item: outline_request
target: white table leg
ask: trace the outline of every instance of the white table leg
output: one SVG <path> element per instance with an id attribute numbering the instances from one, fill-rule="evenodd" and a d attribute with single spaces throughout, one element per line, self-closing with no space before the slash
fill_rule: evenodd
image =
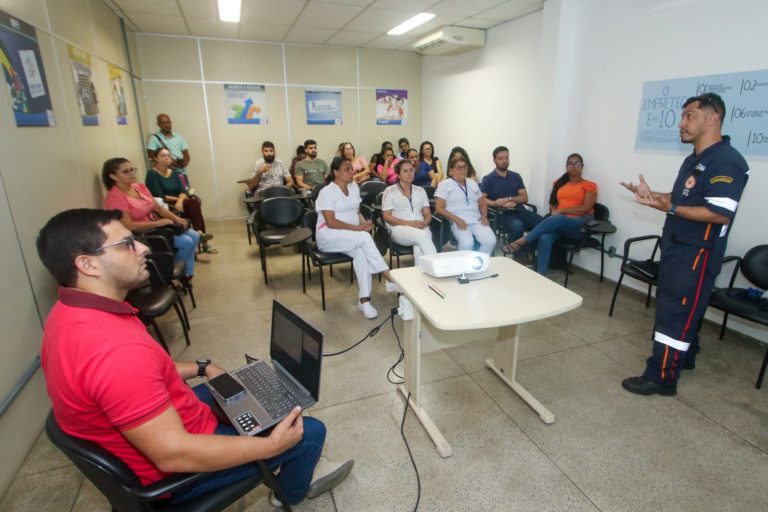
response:
<path id="1" fill-rule="evenodd" d="M 495 343 L 493 357 L 486 359 L 486 365 L 533 409 L 538 413 L 540 417 L 545 423 L 550 424 L 554 422 L 554 415 L 536 399 L 516 380 L 517 358 L 517 352 L 519 339 L 518 332 L 518 325 L 502 328 L 499 332 L 499 338 Z"/>
<path id="2" fill-rule="evenodd" d="M 421 344 L 420 340 L 421 322 L 421 315 L 414 306 L 412 319 L 404 319 L 404 358 L 405 382 L 397 388 L 403 397 L 408 399 L 408 404 L 414 412 L 428 434 L 433 441 L 440 456 L 445 458 L 452 456 L 452 448 L 421 405 Z"/>

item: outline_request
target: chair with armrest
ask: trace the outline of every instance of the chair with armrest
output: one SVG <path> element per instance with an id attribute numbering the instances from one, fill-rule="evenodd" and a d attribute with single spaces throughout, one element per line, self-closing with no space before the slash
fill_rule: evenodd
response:
<path id="1" fill-rule="evenodd" d="M 393 241 L 384 221 L 382 217 L 378 217 L 375 222 L 376 226 L 376 233 L 381 235 L 384 239 L 386 243 L 386 246 L 389 252 L 389 267 L 392 268 L 393 256 L 396 257 L 397 264 L 397 268 L 400 268 L 400 256 L 404 256 L 408 255 L 413 256 L 414 252 L 413 246 L 403 245 L 397 243 Z"/>
<path id="2" fill-rule="evenodd" d="M 258 224 L 259 211 L 261 202 L 265 199 L 276 197 L 295 197 L 295 191 L 291 188 L 286 186 L 278 185 L 261 190 L 257 194 L 255 191 L 251 197 L 257 198 L 258 202 L 245 201 L 248 211 L 248 215 L 245 220 L 249 244 L 250 246 L 252 242 L 251 234 L 255 232 L 256 227 Z"/>
<path id="3" fill-rule="evenodd" d="M 585 225 L 582 229 L 584 236 L 579 240 L 573 241 L 563 238 L 559 239 L 554 245 L 554 247 L 564 249 L 567 254 L 564 287 L 567 287 L 573 259 L 575 254 L 586 248 L 593 248 L 600 251 L 600 281 L 603 282 L 604 272 L 604 260 L 605 250 L 604 245 L 605 235 L 616 232 L 616 227 L 611 224 L 609 220 L 609 209 L 600 203 L 594 203 L 594 219 L 601 223 L 594 227 L 589 227 Z M 599 240 L 591 235 L 600 235 Z"/>
<path id="4" fill-rule="evenodd" d="M 350 262 L 350 283 L 353 282 L 354 273 L 351 268 L 352 258 L 346 254 L 325 252 L 318 249 L 315 237 L 315 232 L 318 215 L 316 211 L 306 211 L 301 221 L 303 227 L 308 229 L 311 233 L 301 241 L 302 247 L 302 290 L 306 295 L 306 279 L 311 280 L 311 266 L 315 266 L 319 269 L 321 289 L 322 309 L 326 309 L 324 282 L 323 266 L 329 266 L 331 276 L 333 276 L 333 265 Z"/>
<path id="5" fill-rule="evenodd" d="M 266 198 L 259 206 L 258 226 L 255 232 L 260 254 L 261 266 L 264 276 L 265 285 L 268 283 L 266 248 L 273 245 L 278 245 L 286 236 L 297 228 L 304 213 L 303 207 L 300 201 L 292 197 L 278 197 Z"/>
<path id="6" fill-rule="evenodd" d="M 617 297 L 623 278 L 626 275 L 647 284 L 648 288 L 646 299 L 646 309 L 650 304 L 652 288 L 658 285 L 659 261 L 655 258 L 659 249 L 661 238 L 659 235 L 647 235 L 643 236 L 630 238 L 625 241 L 619 279 L 614 290 L 608 316 L 612 316 Z M 631 259 L 630 252 L 633 243 L 655 240 L 654 246 L 649 259 L 643 260 Z"/>
<path id="7" fill-rule="evenodd" d="M 747 289 L 734 286 L 736 278 L 740 272 L 748 281 L 762 291 L 768 289 L 768 245 L 760 245 L 750 249 L 742 258 L 732 256 L 724 258 L 723 263 L 735 261 L 736 263 L 727 288 L 715 288 L 708 305 L 724 312 L 723 320 L 719 338 L 723 338 L 728 319 L 731 314 L 763 325 L 768 327 L 768 300 L 759 298 L 760 291 L 751 294 Z M 768 348 L 760 369 L 755 387 L 760 390 L 768 363 Z"/>
<path id="8" fill-rule="evenodd" d="M 72 436 L 62 431 L 51 410 L 46 421 L 46 433 L 52 444 L 61 450 L 96 488 L 106 497 L 114 512 L 220 512 L 237 501 L 263 481 L 270 487 L 274 489 L 279 498 L 282 494 L 276 479 L 263 462 L 258 463 L 263 475 L 254 475 L 201 495 L 185 502 L 170 505 L 166 498 L 168 494 L 193 484 L 205 473 L 176 473 L 150 485 L 142 485 L 136 475 L 123 461 L 93 442 Z M 284 505 L 283 510 L 290 510 L 290 506 Z"/>
<path id="9" fill-rule="evenodd" d="M 372 219 L 374 211 L 373 206 L 376 202 L 379 195 L 381 193 L 387 188 L 387 184 L 381 181 L 375 180 L 371 180 L 361 184 L 359 188 L 361 196 L 361 213 L 368 219 Z M 378 204 L 380 205 L 381 201 L 379 200 Z"/>
<path id="10" fill-rule="evenodd" d="M 515 210 L 502 208 L 488 205 L 488 215 L 489 223 L 497 237 L 502 243 L 507 243 L 513 241 L 509 239 L 509 232 L 503 225 L 501 222 L 501 216 Z M 537 215 L 538 210 L 535 205 L 528 203 L 522 203 L 518 205 L 518 207 Z"/>
<path id="11" fill-rule="evenodd" d="M 167 252 L 173 255 L 176 251 L 174 245 L 173 234 L 169 229 L 163 228 L 158 228 L 145 232 L 140 236 L 150 248 L 152 252 Z M 185 274 L 186 264 L 183 260 L 174 259 L 173 264 L 172 281 L 178 282 L 184 294 L 189 294 L 193 309 L 196 308 L 196 303 L 193 290 L 191 283 Z"/>

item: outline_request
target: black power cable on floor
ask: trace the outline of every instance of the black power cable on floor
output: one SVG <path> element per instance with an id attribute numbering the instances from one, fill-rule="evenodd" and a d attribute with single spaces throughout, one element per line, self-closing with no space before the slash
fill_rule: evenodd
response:
<path id="1" fill-rule="evenodd" d="M 394 324 L 394 313 L 390 318 L 392 330 L 397 340 L 398 346 L 400 350 L 399 356 L 397 360 L 388 370 L 386 376 L 389 383 L 397 385 L 404 383 L 404 377 L 398 374 L 394 369 L 404 360 L 404 350 Z M 392 376 L 393 376 L 400 380 L 393 380 Z"/>
<path id="2" fill-rule="evenodd" d="M 417 495 L 416 502 L 414 507 L 413 512 L 416 512 L 418 508 L 420 500 L 421 487 L 420 482 L 420 476 L 414 459 L 409 445 L 404 433 L 404 426 L 405 420 L 409 407 L 410 395 L 410 391 L 407 396 L 402 420 L 400 428 L 400 432 L 407 449 L 410 459 L 416 475 L 417 481 Z"/>
<path id="3" fill-rule="evenodd" d="M 367 339 L 376 335 L 379 331 L 382 325 L 383 325 L 392 318 L 397 313 L 397 309 L 393 308 L 388 317 L 386 318 L 379 324 L 369 331 L 367 335 L 360 340 L 356 342 L 352 345 L 340 351 L 331 353 L 324 353 L 322 357 L 329 357 L 339 355 L 347 352 L 359 345 Z"/>

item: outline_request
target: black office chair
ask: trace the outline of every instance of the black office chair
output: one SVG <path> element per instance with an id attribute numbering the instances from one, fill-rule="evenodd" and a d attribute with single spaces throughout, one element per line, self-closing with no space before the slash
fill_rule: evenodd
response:
<path id="1" fill-rule="evenodd" d="M 128 303 L 138 310 L 138 316 L 145 325 L 152 325 L 160 343 L 169 354 L 169 348 L 156 322 L 157 318 L 167 313 L 173 306 L 180 321 L 186 344 L 191 345 L 188 333 L 188 320 L 180 308 L 178 291 L 170 284 L 170 276 L 162 271 L 155 261 L 148 255 L 146 265 L 150 276 L 147 285 L 129 292 L 125 298 Z"/>
<path id="2" fill-rule="evenodd" d="M 146 244 L 153 253 L 169 253 L 173 255 L 176 251 L 174 245 L 173 235 L 170 230 L 162 228 L 158 228 L 147 232 L 139 236 L 140 240 Z M 181 291 L 184 295 L 189 295 L 193 309 L 196 308 L 196 301 L 191 283 L 185 274 L 186 268 L 186 262 L 182 260 L 173 259 L 171 281 L 179 285 L 174 284 L 174 287 Z"/>
<path id="3" fill-rule="evenodd" d="M 646 299 L 646 310 L 650 304 L 652 288 L 658 285 L 659 262 L 656 258 L 660 243 L 661 237 L 657 235 L 648 235 L 639 237 L 630 238 L 625 241 L 624 246 L 622 261 L 620 269 L 621 273 L 615 287 L 608 316 L 612 316 L 617 297 L 623 278 L 626 275 L 647 284 L 648 288 Z M 654 246 L 649 259 L 643 260 L 638 260 L 630 258 L 630 252 L 632 244 L 651 240 L 655 240 Z"/>
<path id="4" fill-rule="evenodd" d="M 107 498 L 114 512 L 217 512 L 223 510 L 249 492 L 263 481 L 274 490 L 278 496 L 282 495 L 276 479 L 263 462 L 258 462 L 263 476 L 256 475 L 246 478 L 179 504 L 169 505 L 163 496 L 193 484 L 205 473 L 183 473 L 173 474 L 159 481 L 149 485 L 142 485 L 136 475 L 123 461 L 93 442 L 72 436 L 62 431 L 51 410 L 46 420 L 46 432 L 52 444 L 61 450 L 96 488 Z M 290 510 L 289 505 L 283 505 L 283 510 Z"/>
<path id="5" fill-rule="evenodd" d="M 397 263 L 397 268 L 400 268 L 400 256 L 414 255 L 413 246 L 402 245 L 393 241 L 384 221 L 380 216 L 375 222 L 376 226 L 376 235 L 381 237 L 384 242 L 389 253 L 389 267 L 392 268 L 393 260 L 393 255 L 396 259 Z M 383 255 L 388 251 L 382 251 L 380 246 L 379 248 Z M 379 242 L 377 246 L 381 245 Z"/>
<path id="6" fill-rule="evenodd" d="M 264 276 L 265 285 L 268 283 L 266 248 L 273 245 L 277 245 L 298 226 L 304 213 L 304 208 L 299 200 L 291 197 L 272 197 L 266 199 L 260 204 L 257 228 L 255 232 L 260 254 L 261 266 Z"/>
<path id="7" fill-rule="evenodd" d="M 581 239 L 574 241 L 562 238 L 555 242 L 554 247 L 566 250 L 567 259 L 565 267 L 565 276 L 564 287 L 567 287 L 573 259 L 575 254 L 586 248 L 593 248 L 600 251 L 600 281 L 603 282 L 604 270 L 604 259 L 605 251 L 604 242 L 606 234 L 616 231 L 616 228 L 609 223 L 609 209 L 605 206 L 599 203 L 594 203 L 594 219 L 605 223 L 613 231 L 604 231 L 595 233 L 591 232 L 588 228 L 584 228 L 584 235 Z M 592 234 L 596 234 L 601 235 L 599 239 L 593 237 Z"/>
<path id="8" fill-rule="evenodd" d="M 372 219 L 373 214 L 373 210 L 372 206 L 376 203 L 378 197 L 387 188 L 387 184 L 384 182 L 376 180 L 370 180 L 360 185 L 361 201 L 361 211 L 367 219 Z M 379 200 L 378 204 L 380 205 L 381 201 Z"/>
<path id="9" fill-rule="evenodd" d="M 280 185 L 278 186 L 269 187 L 252 196 L 266 199 L 276 197 L 294 197 L 295 193 L 292 188 Z M 258 223 L 259 209 L 260 204 L 246 203 L 249 210 L 249 214 L 245 219 L 247 233 L 250 246 L 252 242 L 251 235 L 252 231 L 255 235 L 255 227 Z"/>
<path id="10" fill-rule="evenodd" d="M 715 288 L 708 305 L 724 312 L 724 316 L 720 333 L 720 339 L 723 338 L 729 314 L 768 326 L 768 301 L 757 296 L 750 296 L 745 288 L 735 287 L 734 283 L 739 271 L 751 283 L 761 290 L 768 290 L 768 245 L 759 245 L 751 249 L 741 258 L 731 256 L 724 259 L 724 263 L 732 261 L 737 262 L 727 288 Z M 760 390 L 768 362 L 768 348 L 761 367 L 755 387 Z"/>
<path id="11" fill-rule="evenodd" d="M 333 265 L 350 262 L 350 283 L 352 283 L 354 274 L 351 264 L 353 260 L 350 256 L 342 253 L 330 253 L 321 251 L 317 247 L 315 236 L 315 229 L 318 215 L 316 211 L 307 211 L 302 218 L 302 226 L 310 229 L 312 233 L 311 237 L 302 242 L 302 290 L 306 295 L 306 282 L 307 278 L 311 281 L 311 266 L 313 265 L 319 269 L 321 289 L 322 309 L 326 309 L 324 282 L 323 266 L 329 266 L 330 274 L 333 277 Z"/>

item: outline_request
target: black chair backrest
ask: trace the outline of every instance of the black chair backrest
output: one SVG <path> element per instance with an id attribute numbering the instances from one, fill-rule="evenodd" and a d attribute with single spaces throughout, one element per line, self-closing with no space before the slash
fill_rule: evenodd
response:
<path id="1" fill-rule="evenodd" d="M 741 271 L 748 280 L 762 290 L 768 289 L 768 245 L 759 245 L 749 250 L 742 259 L 741 266 Z"/>
<path id="2" fill-rule="evenodd" d="M 298 199 L 283 197 L 274 197 L 266 199 L 260 204 L 259 215 L 259 220 L 262 225 L 267 225 L 279 227 L 284 227 L 298 224 L 304 212 L 304 208 Z"/>
<path id="3" fill-rule="evenodd" d="M 373 204 L 378 194 L 382 192 L 387 188 L 387 184 L 381 181 L 376 181 L 372 180 L 363 183 L 360 187 L 360 193 L 364 192 L 367 194 L 362 199 L 362 204 Z"/>
<path id="4" fill-rule="evenodd" d="M 294 197 L 295 193 L 293 189 L 285 186 L 279 186 L 275 186 L 269 187 L 261 191 L 259 195 L 264 198 L 283 197 Z"/>
<path id="5" fill-rule="evenodd" d="M 594 216 L 595 220 L 602 221 L 609 221 L 609 209 L 604 205 L 600 203 L 594 203 Z"/>
<path id="6" fill-rule="evenodd" d="M 150 273 L 150 280 L 154 287 L 168 286 L 172 282 L 174 271 L 174 262 L 173 255 L 167 252 L 154 252 L 146 254 L 147 263 L 147 267 Z"/>
<path id="7" fill-rule="evenodd" d="M 144 238 L 145 237 L 150 248 L 154 252 L 162 252 L 164 251 L 173 252 L 175 248 L 173 234 L 170 229 L 162 228 L 156 228 L 143 233 Z"/>
<path id="8" fill-rule="evenodd" d="M 312 233 L 312 240 L 315 241 L 315 235 L 318 213 L 313 210 L 307 210 L 301 220 L 302 226 L 311 229 Z"/>
<path id="9" fill-rule="evenodd" d="M 379 192 L 376 196 L 374 203 L 375 205 L 380 206 L 382 205 L 383 198 L 384 192 Z"/>
<path id="10" fill-rule="evenodd" d="M 117 511 L 139 511 L 150 510 L 126 489 L 140 487 L 140 481 L 133 471 L 122 461 L 95 443 L 74 437 L 62 431 L 56 421 L 52 411 L 46 420 L 46 432 L 52 444 L 58 448 L 69 458 L 109 501 L 113 509 Z"/>
<path id="11" fill-rule="evenodd" d="M 315 184 L 312 188 L 311 198 L 313 202 L 316 201 L 322 188 L 326 185 L 325 183 L 321 183 L 319 184 Z"/>
<path id="12" fill-rule="evenodd" d="M 430 199 L 434 198 L 434 194 L 436 189 L 436 187 L 430 186 L 425 186 L 423 187 L 422 187 L 425 191 L 427 195 L 428 199 Z"/>

